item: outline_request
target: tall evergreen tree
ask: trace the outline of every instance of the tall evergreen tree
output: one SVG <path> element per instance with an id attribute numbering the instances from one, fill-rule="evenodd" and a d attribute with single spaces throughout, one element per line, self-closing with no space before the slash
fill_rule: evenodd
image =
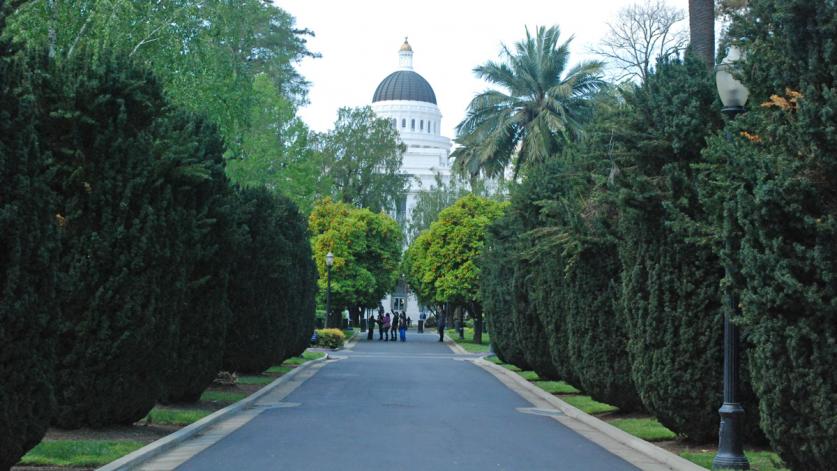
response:
<path id="1" fill-rule="evenodd" d="M 54 195 L 48 184 L 47 159 L 37 132 L 37 122 L 41 117 L 30 87 L 32 75 L 43 73 L 44 55 L 21 61 L 13 57 L 16 52 L 8 42 L 0 40 L 0 291 L 0 388 L 0 469 L 7 469 L 16 463 L 25 452 L 37 444 L 45 433 L 55 408 L 53 390 L 56 335 L 54 327 L 60 312 L 56 296 L 56 280 L 54 266 L 58 255 L 57 232 L 62 220 L 54 212 Z M 0 33 L 3 32 L 6 16 L 14 6 L 0 0 Z"/>

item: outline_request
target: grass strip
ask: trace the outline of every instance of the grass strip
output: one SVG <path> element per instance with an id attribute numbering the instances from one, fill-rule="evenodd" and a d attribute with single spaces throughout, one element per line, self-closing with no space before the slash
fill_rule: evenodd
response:
<path id="1" fill-rule="evenodd" d="M 562 396 L 561 399 L 571 405 L 588 414 L 594 415 L 609 412 L 618 411 L 617 407 L 604 403 L 593 400 L 590 396 L 577 395 L 575 396 Z"/>
<path id="2" fill-rule="evenodd" d="M 630 418 L 616 419 L 609 421 L 610 424 L 632 435 L 647 441 L 651 442 L 668 440 L 672 440 L 676 438 L 676 434 L 661 424 L 654 418 Z"/>
<path id="3" fill-rule="evenodd" d="M 788 471 L 777 454 L 773 452 L 765 451 L 745 451 L 745 455 L 748 459 L 750 463 L 750 469 L 753 471 Z M 713 459 L 716 454 L 716 450 L 707 450 L 709 451 L 691 452 L 681 452 L 680 456 L 694 463 L 707 469 L 711 469 Z"/>
<path id="4" fill-rule="evenodd" d="M 97 467 L 107 464 L 144 446 L 142 442 L 123 440 L 46 440 L 34 447 L 21 460 L 19 464 L 33 466 Z"/>
<path id="5" fill-rule="evenodd" d="M 207 390 L 201 395 L 200 400 L 207 402 L 215 402 L 231 404 L 247 397 L 247 393 L 217 391 Z"/>
<path id="6" fill-rule="evenodd" d="M 490 349 L 490 334 L 484 332 L 482 336 L 482 343 L 480 344 L 475 343 L 473 339 L 474 335 L 474 328 L 464 328 L 464 338 L 460 340 L 458 332 L 454 329 L 447 329 L 447 335 L 468 352 L 473 353 L 487 353 Z"/>
<path id="7" fill-rule="evenodd" d="M 577 394 L 581 392 L 578 389 L 563 381 L 554 381 L 536 380 L 532 383 L 551 394 Z"/>
<path id="8" fill-rule="evenodd" d="M 265 385 L 270 383 L 277 379 L 275 376 L 252 375 L 250 376 L 241 376 L 237 379 L 238 384 L 249 385 Z M 290 368 L 287 369 L 290 370 Z"/>
<path id="9" fill-rule="evenodd" d="M 168 425 L 179 425 L 184 426 L 189 425 L 209 415 L 211 411 L 196 409 L 188 409 L 166 408 L 156 407 L 150 411 L 145 420 L 150 423 Z"/>
<path id="10" fill-rule="evenodd" d="M 518 374 L 528 381 L 532 382 L 540 380 L 540 379 L 536 372 L 532 371 L 519 371 Z"/>

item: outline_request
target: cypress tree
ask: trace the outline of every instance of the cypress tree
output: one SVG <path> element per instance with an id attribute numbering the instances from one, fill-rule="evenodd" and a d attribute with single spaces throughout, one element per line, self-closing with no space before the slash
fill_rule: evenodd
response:
<path id="1" fill-rule="evenodd" d="M 644 84 L 625 96 L 631 108 L 621 134 L 626 155 L 620 164 L 623 169 L 619 252 L 623 264 L 621 307 L 630 338 L 628 346 L 634 382 L 644 405 L 662 424 L 693 442 L 705 443 L 717 436 L 719 419 L 717 410 L 722 402 L 723 320 L 720 285 L 724 273 L 723 266 L 716 254 L 714 234 L 695 231 L 693 225 L 707 220 L 698 200 L 694 165 L 702 162 L 700 152 L 708 135 L 720 127 L 720 111 L 713 82 L 703 63 L 689 54 L 685 61 L 662 62 Z M 745 429 L 758 433 L 751 413 Z"/>
<path id="2" fill-rule="evenodd" d="M 246 188 L 238 190 L 239 210 L 244 230 L 235 250 L 235 261 L 232 269 L 229 287 L 229 296 L 232 318 L 228 333 L 223 363 L 223 369 L 247 373 L 260 373 L 272 366 L 280 363 L 293 354 L 299 354 L 301 335 L 311 336 L 311 319 L 314 315 L 312 282 L 311 251 L 303 218 L 294 204 L 287 197 L 275 195 L 265 188 Z"/>
<path id="3" fill-rule="evenodd" d="M 163 370 L 169 359 L 176 322 L 170 299 L 183 289 L 177 283 L 186 268 L 173 263 L 176 240 L 170 240 L 167 229 L 176 225 L 179 213 L 173 209 L 173 189 L 160 172 L 166 168 L 160 157 L 158 120 L 168 107 L 160 86 L 150 73 L 123 60 L 102 55 L 95 63 L 88 54 L 80 54 L 59 66 L 52 66 L 54 72 L 48 81 L 42 76 L 35 86 L 39 92 L 39 105 L 48 117 L 40 121 L 40 133 L 53 156 L 55 176 L 52 185 L 60 193 L 59 212 L 63 216 L 62 257 L 59 266 L 62 319 L 56 325 L 59 335 L 56 387 L 59 410 L 53 422 L 64 428 L 134 423 L 150 410 L 160 395 Z"/>
<path id="4" fill-rule="evenodd" d="M 834 469 L 837 458 L 837 312 L 837 205 L 834 190 L 837 186 L 837 116 L 837 78 L 837 7 L 832 0 L 760 0 L 750 2 L 749 10 L 734 19 L 728 35 L 743 46 L 747 59 L 740 76 L 751 92 L 751 109 L 729 124 L 727 136 L 719 136 L 712 141 L 706 156 L 715 164 L 707 171 L 703 196 L 707 207 L 712 208 L 723 233 L 741 241 L 732 253 L 724 253 L 740 269 L 740 277 L 727 281 L 740 288 L 741 322 L 750 345 L 749 363 L 754 388 L 759 398 L 762 427 L 771 444 L 791 469 L 819 471 Z M 733 214 L 730 222 L 721 219 L 728 211 Z"/>
<path id="5" fill-rule="evenodd" d="M 40 116 L 30 87 L 31 75 L 41 73 L 42 56 L 29 63 L 13 58 L 15 52 L 7 42 L 0 40 L 0 290 L 0 413 L 0 469 L 7 469 L 16 463 L 25 452 L 37 444 L 45 433 L 54 410 L 53 369 L 56 337 L 53 327 L 59 312 L 56 300 L 54 264 L 57 258 L 57 228 L 62 220 L 53 211 L 54 196 L 48 185 L 47 158 L 40 144 L 36 128 Z M 7 10 L 0 0 L 0 32 L 2 32 Z"/>
<path id="6" fill-rule="evenodd" d="M 235 226 L 230 200 L 233 195 L 224 171 L 224 143 L 217 128 L 203 119 L 189 113 L 177 112 L 167 118 L 162 125 L 166 139 L 164 143 L 164 162 L 170 167 L 169 179 L 178 189 L 174 194 L 174 209 L 180 213 L 176 224 L 169 227 L 168 235 L 175 243 L 176 265 L 185 269 L 180 275 L 185 278 L 172 281 L 172 286 L 182 286 L 182 290 L 173 292 L 170 308 L 176 313 L 177 324 L 176 340 L 167 365 L 162 399 L 167 402 L 194 402 L 213 380 L 221 367 L 229 314 L 227 287 L 232 261 L 232 249 Z"/>

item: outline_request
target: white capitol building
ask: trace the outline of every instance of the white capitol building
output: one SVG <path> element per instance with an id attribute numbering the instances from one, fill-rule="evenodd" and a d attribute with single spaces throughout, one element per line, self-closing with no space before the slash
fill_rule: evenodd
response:
<path id="1" fill-rule="evenodd" d="M 407 147 L 400 172 L 415 177 L 410 183 L 405 207 L 400 208 L 397 215 L 400 223 L 405 224 L 409 221 L 416 203 L 418 192 L 435 186 L 435 175 L 439 174 L 446 183 L 450 177 L 450 168 L 449 157 L 451 146 L 451 140 L 440 133 L 442 115 L 437 105 L 435 93 L 427 80 L 413 70 L 413 51 L 406 38 L 399 51 L 399 68 L 383 79 L 377 87 L 374 93 L 371 106 L 378 115 L 389 120 L 399 132 L 401 140 Z M 419 315 L 419 307 L 414 295 L 407 296 L 405 288 L 401 282 L 394 292 L 382 301 L 384 309 L 388 312 L 405 310 L 415 323 Z"/>

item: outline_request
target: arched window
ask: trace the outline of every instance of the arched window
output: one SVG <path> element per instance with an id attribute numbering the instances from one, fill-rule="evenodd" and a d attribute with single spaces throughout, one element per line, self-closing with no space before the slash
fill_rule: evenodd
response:
<path id="1" fill-rule="evenodd" d="M 428 133 L 432 133 L 432 127 L 433 123 L 431 120 L 428 124 Z"/>
<path id="2" fill-rule="evenodd" d="M 392 118 L 391 121 L 392 126 L 395 130 L 397 127 L 397 120 L 396 118 Z"/>
<path id="3" fill-rule="evenodd" d="M 402 118 L 402 128 L 406 128 L 406 119 L 404 118 Z"/>
<path id="4" fill-rule="evenodd" d="M 424 129 L 424 121 L 422 120 L 420 120 L 420 130 L 423 131 Z"/>
<path id="5" fill-rule="evenodd" d="M 415 131 L 415 123 L 416 125 L 415 119 L 412 119 L 411 122 L 411 130 Z"/>

